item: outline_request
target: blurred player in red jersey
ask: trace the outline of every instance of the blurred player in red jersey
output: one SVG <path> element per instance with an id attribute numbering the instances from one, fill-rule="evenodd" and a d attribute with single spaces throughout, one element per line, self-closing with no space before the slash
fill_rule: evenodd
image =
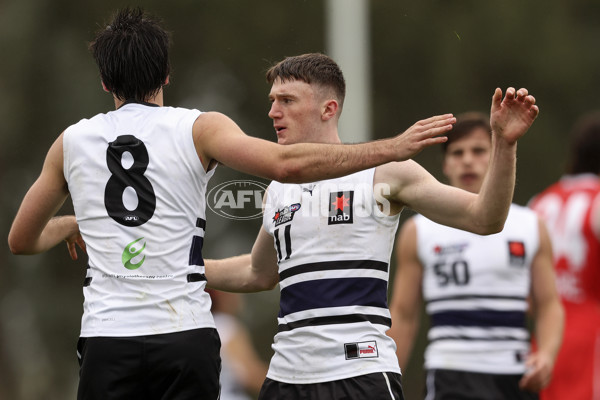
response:
<path id="1" fill-rule="evenodd" d="M 540 394 L 543 400 L 563 399 L 576 400 L 600 400 L 600 176 L 600 112 L 584 116 L 576 125 L 572 133 L 572 144 L 567 174 L 532 200 L 531 207 L 546 220 L 553 244 L 558 290 L 565 308 L 566 320 L 563 344 L 556 361 L 551 384 Z"/>

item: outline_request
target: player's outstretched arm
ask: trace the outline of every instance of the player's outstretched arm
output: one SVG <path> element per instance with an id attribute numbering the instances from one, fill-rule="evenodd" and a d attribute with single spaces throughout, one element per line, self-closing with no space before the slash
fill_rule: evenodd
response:
<path id="1" fill-rule="evenodd" d="M 533 122 L 539 111 L 532 96 L 524 89 L 517 91 L 509 87 L 506 97 L 502 100 L 502 91 L 497 88 L 493 96 L 491 123 L 493 127 L 492 138 L 492 153 L 489 166 L 480 192 L 475 194 L 441 183 L 428 172 L 416 163 L 409 161 L 398 163 L 389 163 L 378 167 L 375 174 L 375 183 L 390 186 L 385 197 L 400 207 L 407 206 L 434 221 L 441 224 L 483 235 L 496 233 L 502 231 L 513 196 L 516 170 L 516 142 L 527 130 Z"/>
<path id="2" fill-rule="evenodd" d="M 520 382 L 520 387 L 532 391 L 539 391 L 549 384 L 555 360 L 561 344 L 564 326 L 564 311 L 561 304 L 556 287 L 552 253 L 551 241 L 544 223 L 539 219 L 540 246 L 533 260 L 531 270 L 533 310 L 535 321 L 535 335 L 538 349 L 530 355 L 526 363 L 527 370 Z"/>
<path id="3" fill-rule="evenodd" d="M 245 135 L 242 131 L 232 120 L 220 113 L 211 112 L 201 114 L 194 124 L 193 132 L 196 149 L 206 170 L 215 161 L 246 173 L 282 182 L 295 183 L 307 182 L 338 177 L 392 161 L 402 161 L 410 158 L 426 147 L 444 142 L 447 138 L 442 135 L 450 130 L 456 119 L 450 114 L 432 117 L 418 122 L 403 133 L 393 138 L 365 143 L 348 145 L 303 143 L 288 145 L 281 145 Z"/>
<path id="4" fill-rule="evenodd" d="M 251 253 L 239 256 L 218 260 L 205 260 L 205 273 L 207 280 L 207 286 L 214 289 L 232 292 L 254 292 L 273 289 L 279 280 L 277 261 L 272 237 L 261 227 Z"/>
<path id="5" fill-rule="evenodd" d="M 493 95 L 490 116 L 490 124 L 492 128 L 492 150 L 488 170 L 477 199 L 473 206 L 475 213 L 487 213 L 496 219 L 488 222 L 492 225 L 498 226 L 502 229 L 508 213 L 509 207 L 513 199 L 516 171 L 516 158 L 517 140 L 525 134 L 539 114 L 539 109 L 535 102 L 535 98 L 528 93 L 527 89 L 523 88 L 516 90 L 509 86 L 503 99 L 501 89 L 497 88 Z"/>
<path id="6" fill-rule="evenodd" d="M 421 284 L 423 269 L 417 254 L 417 245 L 416 226 L 412 217 L 402 226 L 396 245 L 397 252 L 396 275 L 394 281 L 392 297 L 390 305 L 390 311 L 392 319 L 392 326 L 387 333 L 396 343 L 397 348 L 396 352 L 401 369 L 405 369 L 409 361 L 413 346 L 420 324 L 420 306 L 422 299 Z"/>
<path id="7" fill-rule="evenodd" d="M 78 225 L 74 216 L 53 217 L 63 204 L 68 195 L 67 185 L 63 173 L 63 157 L 62 134 L 53 144 L 47 155 L 40 175 L 24 197 L 11 228 L 8 239 L 9 248 L 13 254 L 37 254 L 47 250 L 64 240 L 66 241 L 72 258 L 77 259 L 75 248 L 76 244 L 85 249 L 85 245 L 79 234 Z"/>

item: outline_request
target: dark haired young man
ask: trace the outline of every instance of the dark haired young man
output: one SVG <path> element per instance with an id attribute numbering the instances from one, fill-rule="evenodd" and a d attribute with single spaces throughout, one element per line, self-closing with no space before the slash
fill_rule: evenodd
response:
<path id="1" fill-rule="evenodd" d="M 554 265 L 559 293 L 565 310 L 566 318 L 564 339 L 556 361 L 553 373 L 554 377 L 549 386 L 541 392 L 541 400 L 570 399 L 568 400 L 600 400 L 600 176 L 600 113 L 595 112 L 581 117 L 573 129 L 568 167 L 565 176 L 538 195 L 531 201 L 531 206 L 547 223 L 554 250 Z"/>
<path id="2" fill-rule="evenodd" d="M 219 394 L 219 340 L 210 311 L 210 300 L 204 289 L 206 283 L 202 250 L 205 227 L 205 197 L 207 184 L 218 162 L 247 173 L 287 182 L 301 182 L 332 178 L 390 161 L 407 159 L 426 146 L 443 142 L 446 138 L 437 136 L 449 130 L 454 119 L 450 114 L 434 117 L 417 123 L 403 134 L 391 139 L 357 145 L 302 144 L 283 146 L 245 135 L 233 121 L 219 113 L 163 106 L 163 87 L 169 79 L 168 35 L 158 22 L 137 9 L 126 9 L 117 13 L 112 22 L 99 32 L 90 47 L 99 68 L 104 88 L 112 94 L 117 110 L 83 120 L 67 128 L 51 146 L 39 177 L 25 196 L 9 234 L 9 247 L 14 254 L 30 254 L 42 252 L 66 239 L 72 258 L 77 256 L 75 245 L 87 246 L 89 265 L 84 285 L 84 311 L 78 351 L 81 366 L 78 399 L 217 399 Z M 70 193 L 76 215 L 52 218 Z"/>
<path id="3" fill-rule="evenodd" d="M 386 335 L 391 323 L 387 300 L 390 256 L 401 210 L 406 206 L 414 209 L 441 223 L 483 234 L 501 231 L 511 201 L 514 186 L 516 142 L 527 130 L 538 114 L 534 98 L 524 89 L 509 88 L 504 100 L 500 89 L 496 90 L 492 98 L 493 154 L 481 193 L 475 194 L 441 184 L 414 161 L 390 163 L 339 178 L 323 180 L 301 185 L 272 182 L 267 191 L 263 222 L 250 257 L 245 256 L 208 263 L 206 273 L 209 287 L 232 291 L 256 291 L 273 288 L 278 282 L 281 290 L 278 330 L 273 343 L 274 354 L 259 399 L 308 399 L 402 399 L 401 378 L 393 340 Z M 278 142 L 290 146 L 299 143 L 341 143 L 338 131 L 338 123 L 344 99 L 345 89 L 342 72 L 333 60 L 322 54 L 305 54 L 284 59 L 267 71 L 267 79 L 272 86 L 269 96 L 272 103 L 269 115 L 273 120 Z"/>
<path id="4" fill-rule="evenodd" d="M 421 312 L 420 301 L 424 300 L 431 323 L 428 334 L 429 343 L 425 353 L 425 368 L 427 372 L 426 399 L 435 400 L 466 398 L 515 400 L 538 398 L 536 393 L 549 382 L 554 361 L 560 345 L 564 318 L 556 290 L 552 265 L 552 250 L 549 237 L 544 224 L 530 209 L 512 204 L 503 231 L 493 235 L 482 236 L 438 224 L 421 215 L 410 218 L 402 227 L 397 244 L 397 270 L 390 309 L 393 323 L 389 333 L 397 345 L 397 353 L 401 368 L 407 365 L 418 328 Z M 481 191 L 492 153 L 490 119 L 478 113 L 469 113 L 458 117 L 444 148 L 443 171 L 452 186 L 474 193 Z M 532 305 L 538 349 L 530 353 L 526 317 L 530 298 Z"/>

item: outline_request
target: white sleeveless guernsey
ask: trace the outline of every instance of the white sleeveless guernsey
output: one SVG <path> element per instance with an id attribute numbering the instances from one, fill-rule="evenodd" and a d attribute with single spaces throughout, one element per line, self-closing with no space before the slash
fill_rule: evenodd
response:
<path id="1" fill-rule="evenodd" d="M 539 233 L 537 216 L 531 210 L 512 204 L 503 231 L 497 234 L 482 236 L 437 224 L 419 215 L 414 218 L 417 230 L 418 255 L 423 267 L 423 295 L 431 324 L 428 335 L 429 343 L 425 353 L 425 369 L 445 369 L 497 374 L 521 374 L 525 372 L 525 360 L 529 350 L 529 336 L 526 324 L 527 299 L 531 285 L 530 272 L 531 262 L 539 248 Z"/>
<path id="2" fill-rule="evenodd" d="M 275 249 L 278 255 L 281 297 L 277 332 L 272 345 L 274 352 L 266 377 L 281 382 L 302 384 L 337 380 L 377 372 L 400 372 L 395 352 L 395 343 L 385 333 L 391 325 L 387 296 L 390 257 L 399 216 L 385 216 L 377 207 L 373 192 L 374 168 L 341 178 L 301 185 L 272 182 L 268 188 L 263 220 L 263 226 L 274 238 Z"/>
<path id="3" fill-rule="evenodd" d="M 215 171 L 205 172 L 194 147 L 191 127 L 201 111 L 126 102 L 120 109 L 83 120 L 64 131 L 64 172 L 82 236 L 86 243 L 89 262 L 84 287 L 84 307 L 81 336 L 132 336 L 167 333 L 214 326 L 210 310 L 210 297 L 205 292 L 204 264 L 201 253 L 205 227 L 205 196 L 207 182 Z"/>

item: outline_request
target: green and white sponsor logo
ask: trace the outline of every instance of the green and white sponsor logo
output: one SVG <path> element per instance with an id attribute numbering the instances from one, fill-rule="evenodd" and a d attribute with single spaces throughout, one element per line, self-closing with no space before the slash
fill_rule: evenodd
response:
<path id="1" fill-rule="evenodd" d="M 125 268 L 130 270 L 134 270 L 140 268 L 145 260 L 145 254 L 140 261 L 136 263 L 132 263 L 132 259 L 140 255 L 146 247 L 146 243 L 144 242 L 142 247 L 138 248 L 135 244 L 144 239 L 145 238 L 141 237 L 130 243 L 124 248 L 122 255 L 122 262 Z"/>

